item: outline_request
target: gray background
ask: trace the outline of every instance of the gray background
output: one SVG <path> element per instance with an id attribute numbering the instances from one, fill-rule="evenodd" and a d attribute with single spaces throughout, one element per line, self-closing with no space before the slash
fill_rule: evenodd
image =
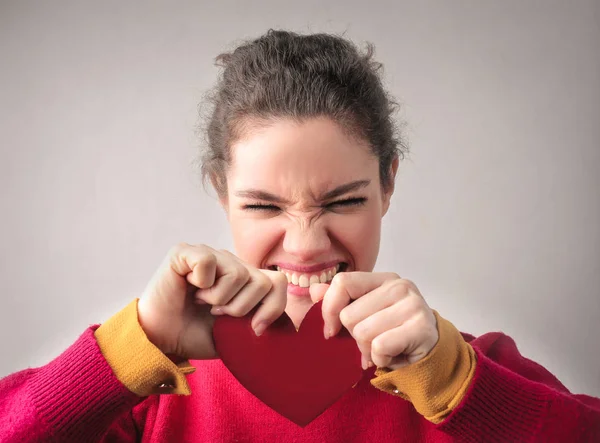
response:
<path id="1" fill-rule="evenodd" d="M 246 38 L 258 36 L 271 27 L 302 31 L 343 32 L 358 43 L 372 40 L 385 67 L 386 84 L 402 103 L 413 155 L 402 164 L 392 210 L 385 219 L 379 270 L 390 270 L 414 281 L 432 306 L 461 329 L 475 334 L 500 330 L 514 337 L 522 353 L 549 368 L 573 391 L 600 396 L 600 195 L 600 8 L 598 2 L 534 1 L 377 2 L 304 0 L 285 3 L 276 0 L 257 2 L 51 2 L 3 1 L 0 7 L 0 332 L 0 376 L 30 366 L 43 365 L 67 347 L 90 324 L 103 322 L 139 294 L 170 247 L 181 241 L 231 248 L 224 216 L 213 195 L 204 193 L 190 165 L 199 141 L 194 134 L 198 103 L 215 78 L 214 56 Z"/>

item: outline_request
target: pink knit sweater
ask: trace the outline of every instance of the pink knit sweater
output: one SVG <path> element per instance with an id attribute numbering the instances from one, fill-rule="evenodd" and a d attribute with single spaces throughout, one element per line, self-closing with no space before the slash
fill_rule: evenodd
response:
<path id="1" fill-rule="evenodd" d="M 573 395 L 547 370 L 520 355 L 512 339 L 500 333 L 490 333 L 477 338 L 464 334 L 477 353 L 477 369 L 470 387 L 462 402 L 443 423 L 435 426 L 418 414 L 409 402 L 376 389 L 369 384 L 370 374 L 321 416 L 303 429 L 278 415 L 248 393 L 218 361 L 191 361 L 198 369 L 188 379 L 192 392 L 191 396 L 161 395 L 139 398 L 119 382 L 101 353 L 94 336 L 96 325 L 87 329 L 78 340 L 56 359 L 44 366 L 19 372 L 0 380 L 0 442 L 271 442 L 447 442 L 454 441 L 483 442 L 600 442 L 600 399 L 582 395 Z"/>

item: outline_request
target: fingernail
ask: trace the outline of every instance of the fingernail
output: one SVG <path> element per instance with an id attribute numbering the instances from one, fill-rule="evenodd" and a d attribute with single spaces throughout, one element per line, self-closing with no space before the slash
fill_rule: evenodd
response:
<path id="1" fill-rule="evenodd" d="M 325 324 L 324 331 L 324 337 L 326 340 L 328 339 L 332 336 L 332 332 L 330 328 L 326 325 Z"/>
<path id="2" fill-rule="evenodd" d="M 260 322 L 254 329 L 256 336 L 261 336 L 265 330 L 267 326 L 266 323 L 262 322 Z"/>
<path id="3" fill-rule="evenodd" d="M 374 366 L 374 363 L 373 362 L 369 360 L 368 363 L 368 368 L 370 368 Z"/>
<path id="4" fill-rule="evenodd" d="M 368 368 L 366 359 L 365 358 L 362 354 L 361 356 L 361 365 L 363 370 L 366 370 Z"/>
<path id="5" fill-rule="evenodd" d="M 213 306 L 211 310 L 211 314 L 214 315 L 222 315 L 224 314 L 223 309 L 222 307 L 218 306 Z"/>

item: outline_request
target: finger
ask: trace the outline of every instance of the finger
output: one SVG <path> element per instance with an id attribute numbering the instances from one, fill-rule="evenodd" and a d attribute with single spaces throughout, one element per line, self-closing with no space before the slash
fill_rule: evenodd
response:
<path id="1" fill-rule="evenodd" d="M 371 362 L 371 347 L 370 343 L 364 342 L 357 340 L 356 341 L 357 345 L 361 354 L 361 363 L 362 367 L 365 371 L 369 366 Z"/>
<path id="2" fill-rule="evenodd" d="M 351 333 L 358 345 L 368 366 L 373 363 L 371 345 L 373 340 L 378 336 L 401 325 L 418 312 L 418 306 L 422 306 L 421 298 L 414 297 L 412 298 L 407 298 L 375 312 L 353 326 L 349 328 L 344 322 L 344 325 Z M 355 302 L 343 310 L 340 316 L 343 320 L 345 310 L 364 300 L 364 299 L 379 290 L 375 290 Z"/>
<path id="3" fill-rule="evenodd" d="M 398 368 L 418 361 L 426 356 L 435 345 L 438 339 L 437 330 L 433 331 L 437 326 L 426 320 L 425 314 L 414 316 L 409 319 L 400 326 L 386 331 L 375 338 L 371 344 L 371 360 L 379 367 L 386 367 L 393 370 Z"/>
<path id="4" fill-rule="evenodd" d="M 193 246 L 186 243 L 181 243 L 171 248 L 168 254 L 167 263 L 170 268 L 180 276 L 186 278 L 187 281 L 198 288 L 208 288 L 213 285 L 216 277 L 217 259 L 212 249 L 203 245 Z"/>
<path id="5" fill-rule="evenodd" d="M 263 299 L 257 311 L 253 316 L 251 324 L 257 336 L 260 336 L 269 325 L 270 325 L 282 315 L 285 309 L 287 302 L 287 288 L 288 282 L 286 277 L 282 272 L 275 271 L 259 270 L 268 276 L 272 283 L 271 289 Z"/>
<path id="6" fill-rule="evenodd" d="M 249 281 L 246 284 L 233 298 L 230 302 L 223 306 L 212 306 L 211 314 L 215 315 L 224 314 L 230 315 L 236 317 L 240 317 L 245 315 L 251 311 L 267 294 L 271 289 L 273 285 L 272 281 L 268 276 L 256 269 L 249 269 L 250 275 Z"/>
<path id="7" fill-rule="evenodd" d="M 324 322 L 325 323 L 324 332 L 326 339 L 338 333 L 342 326 L 341 321 L 339 317 L 340 313 L 351 301 L 359 298 L 380 286 L 387 280 L 399 279 L 399 275 L 391 273 L 347 272 L 336 274 L 324 296 L 322 309 Z"/>
<path id="8" fill-rule="evenodd" d="M 397 280 L 387 282 L 345 307 L 340 314 L 340 319 L 343 325 L 354 335 L 363 335 L 370 329 L 376 330 L 375 335 L 369 334 L 369 340 L 388 329 L 398 326 L 405 320 L 428 305 L 420 295 L 414 293 L 405 280 Z M 384 323 L 384 318 L 390 320 L 393 324 Z M 391 311 L 396 318 L 387 317 Z M 354 331 L 360 326 L 363 331 Z"/>
<path id="9" fill-rule="evenodd" d="M 247 283 L 250 278 L 250 273 L 247 267 L 238 261 L 219 252 L 214 252 L 217 262 L 216 278 L 214 284 L 210 287 L 206 289 L 202 289 L 196 293 L 200 298 L 210 304 L 219 306 L 227 304 Z"/>
<path id="10" fill-rule="evenodd" d="M 317 283 L 319 284 L 314 284 L 310 285 L 309 290 L 312 302 L 317 303 L 323 299 L 326 292 L 330 285 L 325 283 Z"/>

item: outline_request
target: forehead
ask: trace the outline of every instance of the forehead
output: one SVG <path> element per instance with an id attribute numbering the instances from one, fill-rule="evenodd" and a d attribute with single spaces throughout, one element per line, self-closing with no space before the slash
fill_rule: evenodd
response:
<path id="1" fill-rule="evenodd" d="M 376 185 L 379 181 L 378 159 L 371 153 L 366 143 L 350 135 L 332 120 L 325 118 L 317 118 L 300 122 L 289 120 L 278 120 L 266 126 L 249 131 L 247 135 L 231 146 L 231 163 L 227 177 L 229 191 L 251 188 L 265 190 L 290 197 L 321 194 L 331 188 L 355 180 L 369 179 Z"/>

